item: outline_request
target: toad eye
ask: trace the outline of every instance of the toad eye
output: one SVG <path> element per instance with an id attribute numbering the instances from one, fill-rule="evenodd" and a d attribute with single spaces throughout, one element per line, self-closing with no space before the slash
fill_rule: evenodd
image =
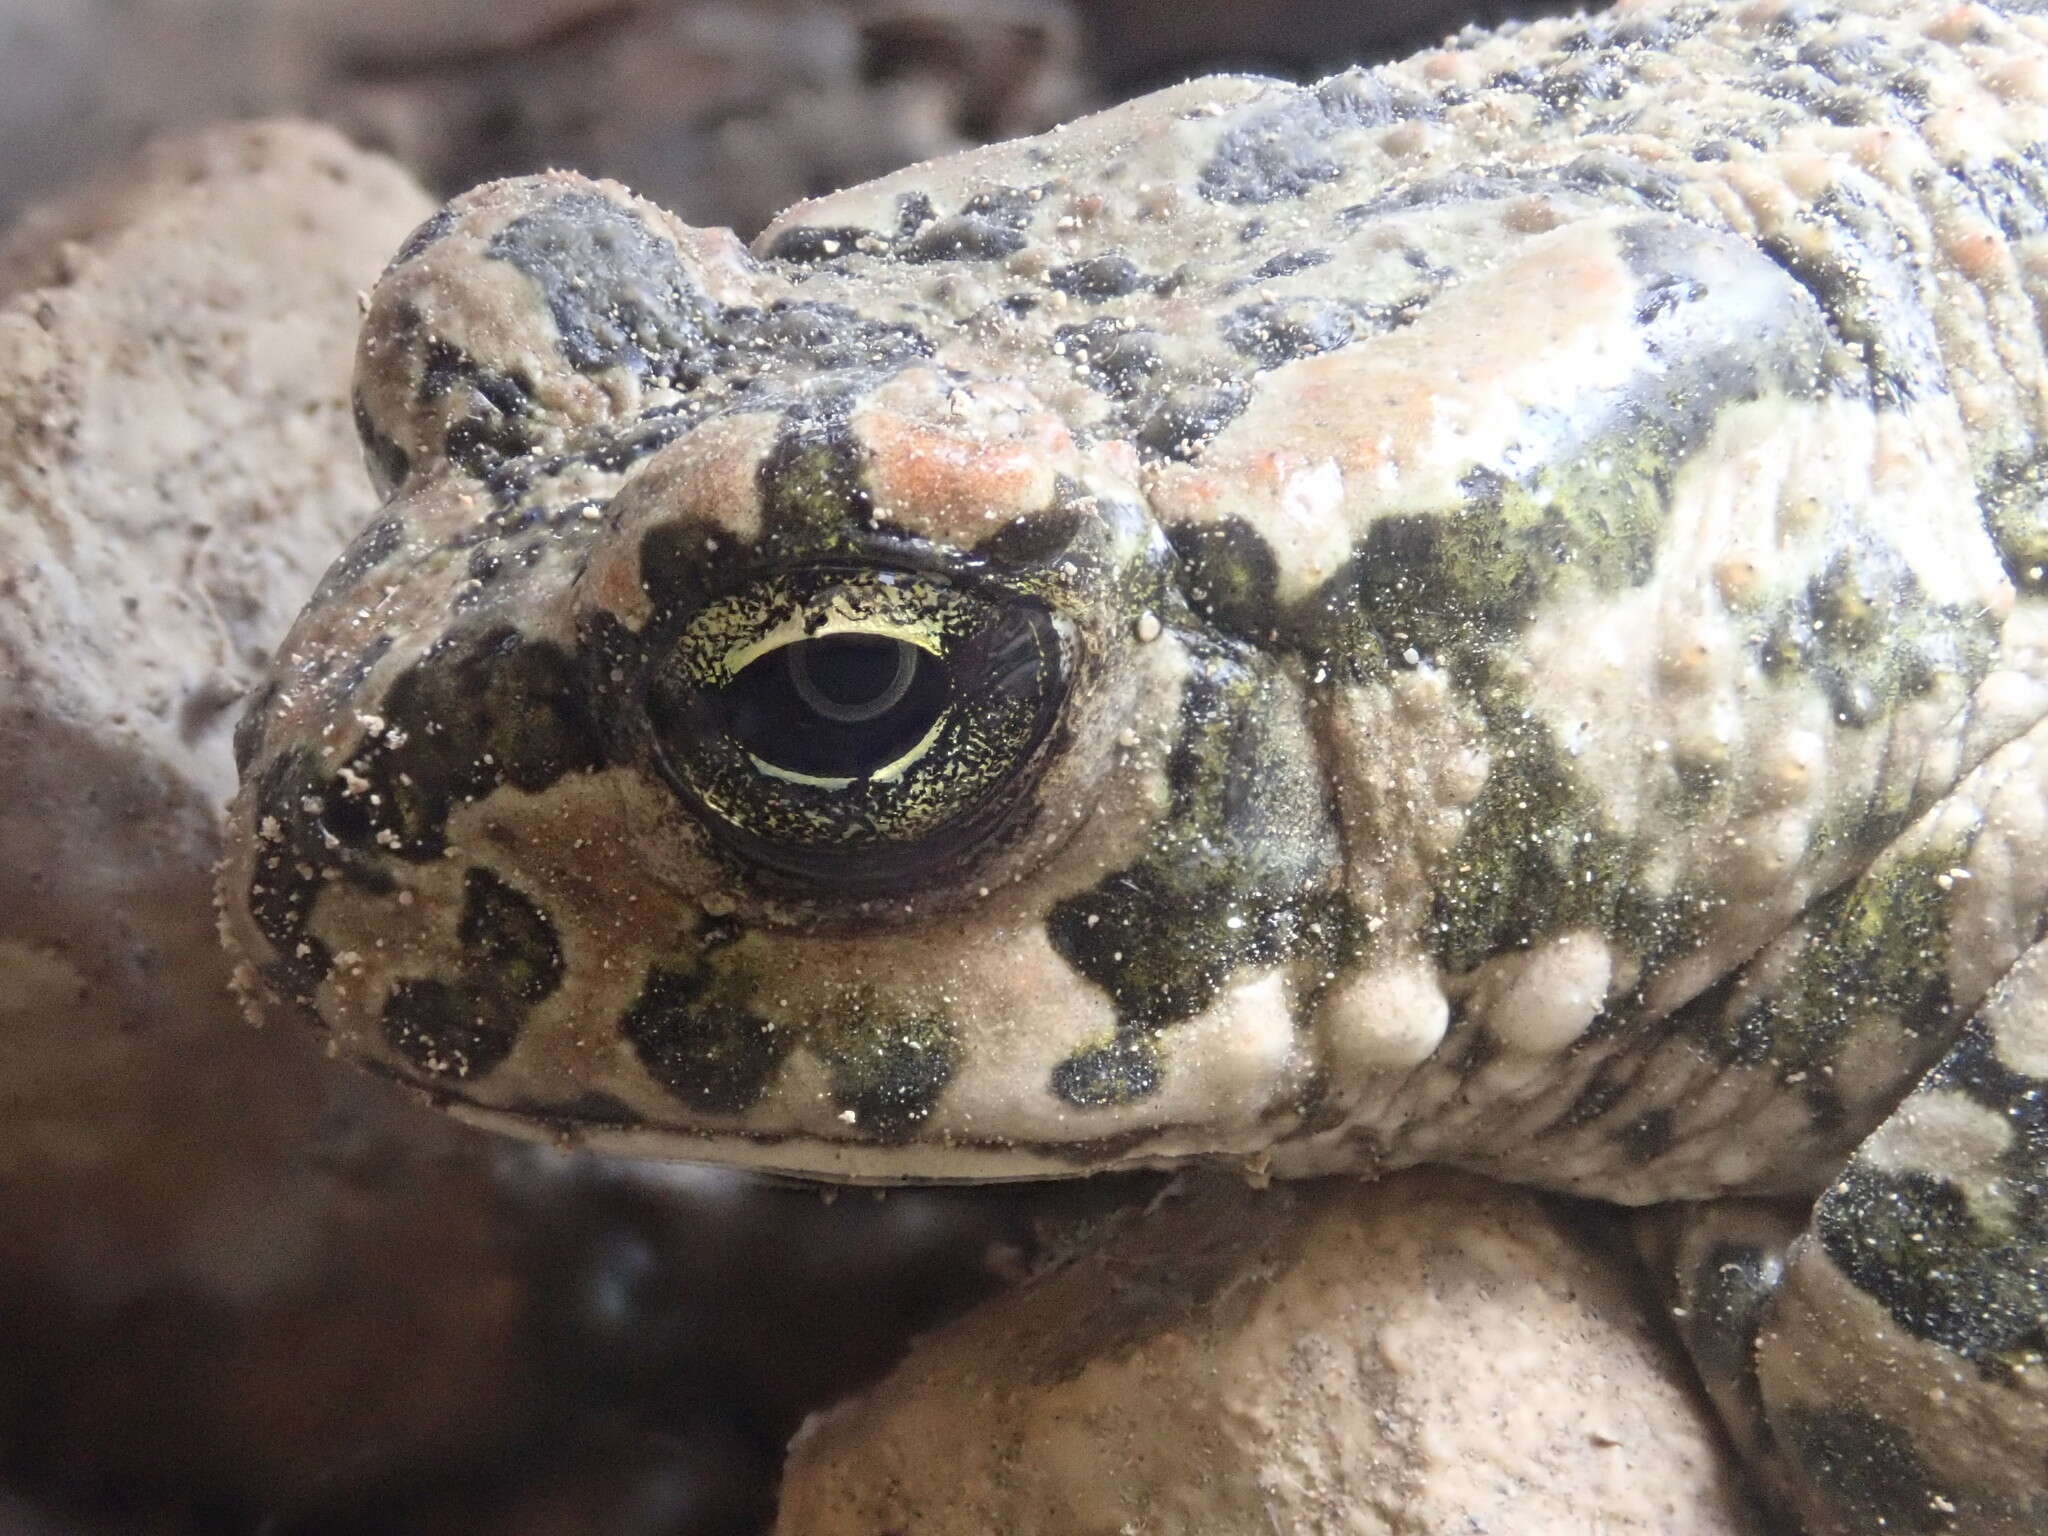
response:
<path id="1" fill-rule="evenodd" d="M 672 654 L 653 669 L 646 697 L 659 763 L 671 783 L 726 846 L 765 871 L 847 890 L 931 877 L 980 845 L 1021 812 L 1067 689 L 1072 639 L 1067 622 L 1029 596 L 966 587 L 924 572 L 830 568 L 780 574 L 708 604 L 685 624 Z"/>
<path id="2" fill-rule="evenodd" d="M 791 642 L 753 660 L 728 685 L 729 731 L 763 772 L 796 780 L 853 780 L 885 773 L 928 742 L 950 699 L 947 664 L 930 650 L 892 636 L 850 631 Z"/>

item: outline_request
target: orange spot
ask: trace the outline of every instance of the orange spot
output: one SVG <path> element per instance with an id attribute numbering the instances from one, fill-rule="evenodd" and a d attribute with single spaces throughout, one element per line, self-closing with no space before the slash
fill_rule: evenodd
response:
<path id="1" fill-rule="evenodd" d="M 1048 467 L 1068 457 L 1072 444 L 1064 429 L 1049 417 L 1037 414 L 1021 419 L 1015 436 L 972 436 L 899 415 L 877 414 L 863 425 L 874 458 L 871 476 L 879 506 L 915 516 L 921 521 L 967 519 L 980 523 L 1039 509 L 1044 500 Z"/>

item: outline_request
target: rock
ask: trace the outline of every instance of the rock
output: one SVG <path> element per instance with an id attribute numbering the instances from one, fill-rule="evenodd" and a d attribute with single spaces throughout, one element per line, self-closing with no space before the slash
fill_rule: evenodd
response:
<path id="1" fill-rule="evenodd" d="M 225 967 L 216 950 L 207 881 L 220 805 L 233 786 L 227 742 L 238 700 L 302 594 L 367 508 L 345 395 L 356 292 L 428 204 L 394 166 L 356 153 L 328 130 L 280 125 L 224 130 L 162 149 L 94 196 L 28 221 L 0 250 L 0 429 L 0 775 L 0 951 L 13 984 L 0 1006 L 0 1052 L 14 1105 L 5 1132 L 8 1152 L 89 1161 L 114 1132 L 109 1103 L 124 1097 L 147 1136 L 167 1085 L 122 1071 L 133 1054 L 218 1028 Z"/>
<path id="2" fill-rule="evenodd" d="M 1726 1460 L 1715 1423 L 1633 1288 L 1618 1249 L 1577 1233 L 1552 1203 L 1460 1176 L 1418 1173 L 1374 1185 L 1334 1182 L 1259 1190 L 1202 1182 L 1063 1267 L 925 1338 L 881 1386 L 807 1425 L 786 1467 L 777 1536 L 945 1536 L 1001 1530 L 1007 1536 L 1249 1536 L 1456 1531 L 1733 1536 L 1760 1528 Z"/>

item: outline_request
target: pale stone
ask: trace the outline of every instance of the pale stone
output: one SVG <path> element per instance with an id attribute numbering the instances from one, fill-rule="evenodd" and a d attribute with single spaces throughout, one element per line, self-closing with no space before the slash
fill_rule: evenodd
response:
<path id="1" fill-rule="evenodd" d="M 1610 1252 L 1576 1239 L 1538 1198 L 1458 1176 L 1422 1174 L 1368 1186 L 1348 1181 L 1248 1189 L 1221 1181 L 1192 1185 L 1082 1257 L 923 1340 L 897 1372 L 867 1395 L 813 1421 L 794 1445 L 786 1473 L 777 1536 L 984 1536 L 1248 1536 L 1512 1530 L 1518 1536 L 1734 1536 L 1761 1528 L 1724 1457 L 1716 1425 Z"/>

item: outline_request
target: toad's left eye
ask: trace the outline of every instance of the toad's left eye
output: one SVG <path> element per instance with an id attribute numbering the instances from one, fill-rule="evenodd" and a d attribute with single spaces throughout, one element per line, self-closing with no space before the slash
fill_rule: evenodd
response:
<path id="1" fill-rule="evenodd" d="M 930 873 L 1010 819 L 1044 748 L 1068 685 L 1071 635 L 1065 621 L 1031 598 L 965 589 L 938 576 L 902 571 L 816 569 L 776 576 L 706 606 L 686 623 L 674 651 L 651 675 L 646 700 L 662 767 L 724 843 L 769 871 L 845 886 Z"/>

